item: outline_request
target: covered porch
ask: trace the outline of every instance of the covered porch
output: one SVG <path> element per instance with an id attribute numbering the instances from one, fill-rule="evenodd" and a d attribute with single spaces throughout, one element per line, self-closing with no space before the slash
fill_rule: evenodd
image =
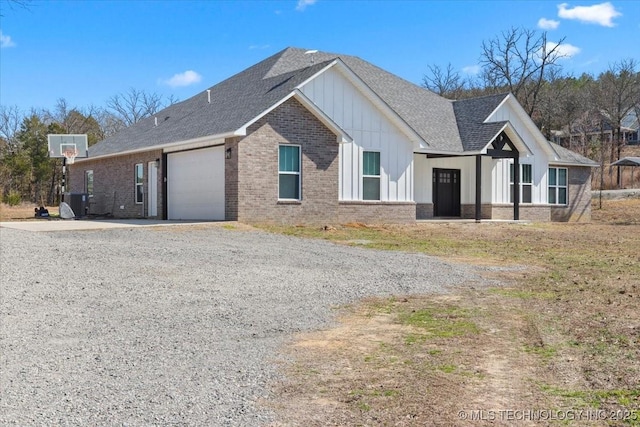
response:
<path id="1" fill-rule="evenodd" d="M 455 153 L 429 152 L 425 150 L 414 152 L 415 168 L 416 217 L 418 221 L 426 220 L 470 220 L 478 223 L 484 220 L 519 221 L 521 216 L 520 178 L 520 156 L 530 154 L 530 150 L 511 127 L 505 124 L 486 147 L 474 152 Z M 512 166 L 507 182 L 496 182 L 504 180 L 504 175 L 494 173 L 500 165 L 499 160 L 510 159 Z M 505 189 L 510 187 L 512 203 L 498 203 L 494 194 Z M 526 209 L 542 208 L 541 216 L 548 216 L 549 207 L 537 207 L 527 206 Z"/>

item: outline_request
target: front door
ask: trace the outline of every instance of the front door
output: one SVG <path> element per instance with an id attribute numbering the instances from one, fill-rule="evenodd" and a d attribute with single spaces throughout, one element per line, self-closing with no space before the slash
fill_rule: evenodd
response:
<path id="1" fill-rule="evenodd" d="M 157 163 L 154 161 L 148 163 L 148 194 L 147 198 L 148 204 L 148 217 L 154 217 L 158 215 L 157 204 L 158 196 L 158 192 Z"/>
<path id="2" fill-rule="evenodd" d="M 433 190 L 434 212 L 434 217 L 460 217 L 460 169 L 440 169 L 434 168 L 433 173 Z"/>

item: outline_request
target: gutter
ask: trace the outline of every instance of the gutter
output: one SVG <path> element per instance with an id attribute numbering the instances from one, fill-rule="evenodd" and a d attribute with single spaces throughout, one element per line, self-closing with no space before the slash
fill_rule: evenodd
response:
<path id="1" fill-rule="evenodd" d="M 191 144 L 202 143 L 213 140 L 246 135 L 246 132 L 243 133 L 240 129 L 233 131 L 220 134 L 201 137 L 188 140 L 157 145 L 113 153 L 95 156 L 91 156 L 80 159 L 76 159 L 75 163 L 81 163 L 85 161 L 114 157 L 144 152 L 159 150 L 165 150 L 163 149 L 178 147 L 182 145 L 187 145 Z"/>

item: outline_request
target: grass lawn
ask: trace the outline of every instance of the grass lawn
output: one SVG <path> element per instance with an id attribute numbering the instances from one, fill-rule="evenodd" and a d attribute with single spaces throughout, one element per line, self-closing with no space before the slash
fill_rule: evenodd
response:
<path id="1" fill-rule="evenodd" d="M 517 421 L 524 425 L 640 425 L 640 200 L 606 201 L 601 210 L 593 210 L 593 221 L 588 224 L 549 223 L 543 224 L 461 223 L 374 227 L 354 224 L 326 231 L 308 227 L 261 227 L 269 231 L 379 249 L 420 252 L 452 261 L 483 265 L 486 277 L 499 280 L 503 284 L 487 288 L 469 283 L 448 295 L 398 296 L 387 299 L 374 299 L 338 310 L 340 324 L 333 329 L 300 335 L 286 350 L 291 362 L 282 367 L 288 379 L 274 387 L 276 397 L 269 403 L 289 425 L 479 425 L 477 419 L 494 418 L 494 425 L 507 425 Z"/>

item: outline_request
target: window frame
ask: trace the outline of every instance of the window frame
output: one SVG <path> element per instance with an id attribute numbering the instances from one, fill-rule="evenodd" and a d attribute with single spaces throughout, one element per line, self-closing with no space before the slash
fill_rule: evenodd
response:
<path id="1" fill-rule="evenodd" d="M 378 150 L 363 150 L 362 155 L 361 179 L 362 189 L 362 201 L 381 201 L 381 152 Z M 377 175 L 365 174 L 365 156 L 368 154 L 377 154 Z M 378 197 L 374 199 L 372 198 L 365 198 L 365 180 L 377 180 L 378 184 Z"/>
<path id="2" fill-rule="evenodd" d="M 91 168 L 90 170 L 85 170 L 84 177 L 84 187 L 85 193 L 86 193 L 90 196 L 88 197 L 93 197 L 94 191 L 94 172 Z"/>
<path id="3" fill-rule="evenodd" d="M 549 205 L 566 206 L 569 204 L 569 170 L 567 167 L 551 166 L 548 169 L 548 194 L 547 201 Z M 560 170 L 565 170 L 565 182 L 563 186 L 559 182 L 560 173 L 559 175 Z M 564 194 L 565 198 L 564 202 L 559 202 L 560 197 L 559 197 L 561 188 L 565 190 Z M 551 169 L 555 170 L 555 184 L 551 184 Z M 551 199 L 552 191 L 555 199 L 552 203 Z"/>
<path id="4" fill-rule="evenodd" d="M 136 163 L 134 167 L 134 196 L 135 204 L 139 205 L 144 203 L 144 163 Z"/>
<path id="5" fill-rule="evenodd" d="M 526 163 L 520 163 L 520 181 L 519 185 L 520 189 L 520 204 L 533 204 L 533 165 Z M 514 191 L 514 162 L 510 162 L 509 171 L 509 203 L 514 203 L 513 197 Z M 530 176 L 530 182 L 526 182 L 523 180 L 524 174 L 524 168 L 525 166 L 530 168 L 529 178 Z M 525 201 L 523 199 L 525 194 L 524 190 L 525 186 L 529 188 L 530 201 Z"/>
<path id="6" fill-rule="evenodd" d="M 295 144 L 279 144 L 278 147 L 278 201 L 302 201 L 302 179 L 301 175 L 302 163 L 302 150 L 301 145 Z M 282 171 L 280 167 L 281 161 L 281 147 L 292 147 L 298 149 L 298 171 Z M 281 197 L 280 188 L 280 179 L 282 175 L 290 175 L 297 176 L 298 178 L 297 198 L 285 198 Z"/>

